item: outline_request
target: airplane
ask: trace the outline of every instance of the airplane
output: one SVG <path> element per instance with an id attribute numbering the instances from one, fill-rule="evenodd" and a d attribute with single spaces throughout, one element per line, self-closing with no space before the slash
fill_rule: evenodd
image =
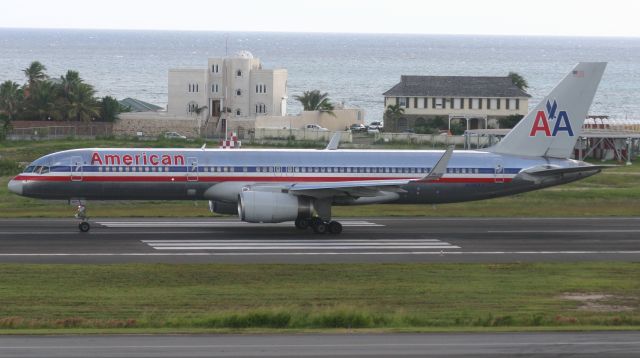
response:
<path id="1" fill-rule="evenodd" d="M 576 65 L 543 100 L 520 121 L 502 140 L 492 147 L 476 150 L 361 150 L 341 150 L 333 139 L 326 150 L 290 149 L 174 149 L 91 148 L 67 150 L 46 155 L 34 161 L 7 184 L 11 192 L 27 197 L 78 201 L 79 230 L 86 233 L 90 228 L 84 203 L 88 200 L 208 200 L 211 213 L 234 214 L 244 221 L 254 223 L 275 223 L 293 221 L 298 229 L 312 228 L 315 233 L 341 234 L 343 226 L 331 216 L 331 206 L 392 203 L 405 204 L 431 204 L 461 202 L 507 196 L 571 182 L 596 174 L 606 167 L 569 159 L 606 66 L 605 62 L 583 62 Z"/>

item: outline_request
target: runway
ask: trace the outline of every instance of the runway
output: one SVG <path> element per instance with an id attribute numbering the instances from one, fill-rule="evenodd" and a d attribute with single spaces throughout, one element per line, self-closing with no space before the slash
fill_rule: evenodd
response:
<path id="1" fill-rule="evenodd" d="M 132 262 L 197 263 L 340 263 L 363 262 L 491 262 L 584 261 L 589 260 L 612 261 L 640 261 L 640 218 L 386 218 L 341 219 L 345 229 L 341 235 L 319 235 L 295 229 L 292 223 L 272 224 L 247 224 L 234 219 L 92 219 L 92 230 L 88 233 L 77 232 L 77 221 L 61 219 L 0 219 L 0 262 L 65 263 L 109 263 Z"/>
<path id="2" fill-rule="evenodd" d="M 637 357 L 640 353 L 640 335 L 636 332 L 552 333 L 484 333 L 476 334 L 464 333 L 442 334 L 351 334 L 335 335 L 331 334 L 265 335 L 146 335 L 134 336 L 124 335 L 102 336 L 8 336 L 0 337 L 0 357 L 92 357 L 96 358 L 117 357 L 326 357 L 465 357 L 473 356 L 492 357 L 534 356 L 543 357 L 587 356 L 592 357 Z"/>

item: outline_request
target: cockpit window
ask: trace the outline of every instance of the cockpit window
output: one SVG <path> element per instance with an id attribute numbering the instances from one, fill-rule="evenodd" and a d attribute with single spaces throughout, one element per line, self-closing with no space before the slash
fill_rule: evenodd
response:
<path id="1" fill-rule="evenodd" d="M 35 166 L 28 166 L 24 171 L 24 173 L 32 173 L 34 170 Z"/>
<path id="2" fill-rule="evenodd" d="M 49 173 L 50 169 L 50 167 L 48 166 L 42 166 L 40 170 L 39 174 L 44 174 Z"/>

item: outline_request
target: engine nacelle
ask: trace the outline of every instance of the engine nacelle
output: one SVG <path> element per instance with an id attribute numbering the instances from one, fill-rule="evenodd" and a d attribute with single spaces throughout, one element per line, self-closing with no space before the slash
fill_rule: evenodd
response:
<path id="1" fill-rule="evenodd" d="M 238 210 L 236 203 L 232 203 L 220 201 L 210 200 L 209 203 L 209 210 L 213 213 L 223 214 L 230 215 L 238 215 Z"/>
<path id="2" fill-rule="evenodd" d="M 299 217 L 310 217 L 313 210 L 312 201 L 307 198 L 295 196 L 287 193 L 272 191 L 262 191 L 244 190 L 239 195 L 237 210 L 241 220 L 248 222 L 276 223 L 293 220 Z"/>

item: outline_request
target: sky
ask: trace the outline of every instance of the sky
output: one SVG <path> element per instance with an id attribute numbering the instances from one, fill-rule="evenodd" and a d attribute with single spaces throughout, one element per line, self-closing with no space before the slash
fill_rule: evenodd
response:
<path id="1" fill-rule="evenodd" d="M 307 1 L 301 0 L 247 0 L 233 1 L 203 0 L 140 0 L 37 0 L 19 1 L 3 0 L 0 12 L 0 28 L 62 28 L 85 29 L 146 29 L 151 30 L 292 32 L 385 33 L 505 35 L 596 36 L 640 37 L 640 28 L 637 18 L 640 13 L 640 1 L 628 0 L 589 1 L 583 0 L 437 0 L 388 0 L 384 1 L 336 0 Z"/>

